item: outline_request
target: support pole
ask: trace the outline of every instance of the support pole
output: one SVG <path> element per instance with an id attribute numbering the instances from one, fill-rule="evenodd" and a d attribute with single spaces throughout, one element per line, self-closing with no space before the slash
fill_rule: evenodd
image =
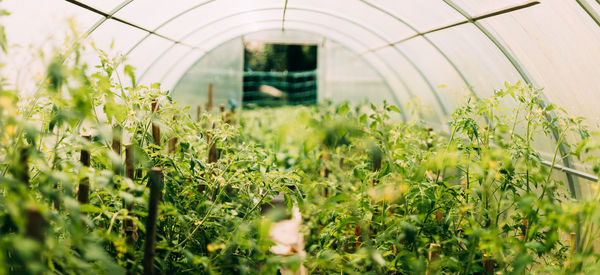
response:
<path id="1" fill-rule="evenodd" d="M 177 143 L 178 143 L 178 139 L 177 137 L 173 137 L 169 140 L 168 145 L 168 153 L 171 154 L 175 152 Z M 177 123 L 176 122 L 179 116 L 175 115 L 173 117 L 173 123 Z"/>
<path id="2" fill-rule="evenodd" d="M 158 144 L 159 148 L 161 146 L 160 133 L 160 128 L 156 123 L 152 122 L 152 135 L 157 146 Z M 153 113 L 157 113 L 159 109 L 159 107 L 157 99 L 154 99 L 152 102 L 152 111 Z"/>
<path id="3" fill-rule="evenodd" d="M 163 179 L 162 168 L 154 167 L 150 172 L 150 194 L 148 206 L 148 214 L 146 224 L 146 237 L 144 249 L 143 268 L 143 275 L 149 275 L 154 274 L 154 259 L 156 243 L 156 232 L 158 213 L 158 205 L 160 201 L 160 194 L 162 193 Z"/>
<path id="4" fill-rule="evenodd" d="M 209 134 L 207 134 L 207 142 L 209 146 L 208 159 L 208 163 L 216 163 L 218 159 L 218 155 L 216 143 L 213 136 Z M 213 123 L 213 128 L 214 130 L 215 126 Z"/>
<path id="5" fill-rule="evenodd" d="M 20 154 L 19 159 L 20 163 L 18 164 L 20 168 L 16 171 L 18 180 L 19 180 L 23 183 L 24 183 L 28 188 L 30 183 L 29 166 L 29 149 L 27 147 L 20 149 Z"/>
<path id="6" fill-rule="evenodd" d="M 44 232 L 46 222 L 45 221 L 41 213 L 37 208 L 33 207 L 28 207 L 26 211 L 26 223 L 25 236 L 29 238 L 33 239 L 37 241 L 41 244 L 43 244 L 45 239 Z"/>
<path id="7" fill-rule="evenodd" d="M 205 106 L 206 112 L 210 112 L 212 110 L 213 104 L 213 83 L 209 83 L 208 98 L 208 102 L 206 104 L 206 108 Z"/>
<path id="8" fill-rule="evenodd" d="M 89 195 L 90 189 L 89 184 L 89 180 L 87 177 L 82 179 L 79 185 L 77 197 L 77 199 L 81 204 L 85 204 L 89 202 Z M 82 149 L 80 153 L 80 162 L 86 167 L 90 167 L 91 159 L 90 152 L 85 149 Z M 88 141 L 91 141 L 91 136 L 89 135 L 83 135 L 83 138 Z"/>

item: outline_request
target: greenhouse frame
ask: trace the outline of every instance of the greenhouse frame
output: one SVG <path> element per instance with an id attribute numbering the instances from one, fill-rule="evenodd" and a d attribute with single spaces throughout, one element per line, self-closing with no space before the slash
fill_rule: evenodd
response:
<path id="1" fill-rule="evenodd" d="M 576 132 L 564 133 L 560 116 L 564 112 L 575 121 L 582 117 L 581 126 L 592 132 L 600 132 L 600 109 L 595 104 L 600 98 L 600 1 L 589 0 L 307 0 L 82 0 L 1 0 L 0 9 L 9 12 L 0 18 L 9 47 L 7 53 L 0 53 L 5 86 L 22 94 L 35 95 L 40 89 L 50 57 L 66 48 L 86 45 L 77 56 L 89 68 L 104 68 L 107 60 L 98 59 L 98 51 L 107 56 L 122 56 L 124 62 L 115 65 L 114 71 L 131 71 L 136 77 L 119 79 L 121 87 L 145 85 L 149 87 L 156 82 L 178 104 L 189 107 L 187 113 L 194 118 L 197 109 L 242 103 L 245 91 L 245 47 L 253 43 L 264 44 L 308 45 L 317 47 L 316 82 L 309 85 L 315 91 L 317 104 L 371 103 L 398 106 L 397 121 L 404 122 L 419 120 L 443 137 L 452 139 L 456 131 L 455 117 L 467 98 L 487 99 L 516 85 L 539 89 L 539 95 L 531 100 L 550 126 L 533 135 L 531 148 L 539 152 L 539 164 L 556 172 L 550 176 L 563 184 L 569 200 L 582 201 L 593 199 L 598 181 L 597 168 L 587 160 L 595 157 L 593 151 L 581 153 L 568 144 L 577 144 L 581 138 Z M 500 113 L 508 114 L 521 106 L 517 97 L 497 99 Z M 367 269 L 373 273 L 409 274 L 406 270 L 393 272 L 387 269 Z M 577 245 L 584 241 L 579 226 L 575 231 Z M 331 271 L 308 267 L 313 273 L 324 274 Z M 487 111 L 480 112 L 482 121 L 488 122 Z M 511 272 L 501 274 L 518 274 L 515 266 Z M 475 271 L 460 274 L 486 274 Z M 162 272 L 174 272 L 164 266 Z M 328 157 L 319 155 L 318 162 Z"/>

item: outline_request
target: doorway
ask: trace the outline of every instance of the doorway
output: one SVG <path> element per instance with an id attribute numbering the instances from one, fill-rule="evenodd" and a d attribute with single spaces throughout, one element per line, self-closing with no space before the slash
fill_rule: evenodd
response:
<path id="1" fill-rule="evenodd" d="M 291 105 L 313 105 L 317 103 L 317 45 L 311 44 L 282 44 L 255 42 L 245 43 L 244 50 L 243 102 L 243 108 L 272 107 Z"/>

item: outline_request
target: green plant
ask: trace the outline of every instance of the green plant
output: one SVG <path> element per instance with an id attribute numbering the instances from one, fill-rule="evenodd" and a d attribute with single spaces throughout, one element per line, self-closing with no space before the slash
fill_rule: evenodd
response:
<path id="1" fill-rule="evenodd" d="M 269 203 L 273 195 L 285 194 L 289 204 L 296 195 L 297 175 L 279 171 L 270 161 L 270 153 L 246 144 L 238 128 L 222 122 L 208 113 L 195 122 L 185 109 L 177 107 L 159 85 L 126 87 L 121 84 L 121 73 L 116 69 L 123 62 L 122 58 L 109 58 L 100 50 L 101 65 L 95 73 L 77 59 L 79 51 L 77 44 L 71 52 L 58 55 L 49 62 L 46 79 L 30 104 L 20 104 L 19 91 L 2 90 L 0 96 L 2 138 L 0 142 L 0 179 L 2 183 L 0 195 L 0 265 L 5 273 L 78 273 L 84 270 L 107 273 L 141 272 L 148 201 L 148 170 L 161 166 L 165 181 L 158 210 L 157 239 L 154 267 L 160 273 L 254 273 L 258 270 L 269 270 L 296 264 L 271 256 L 268 252 L 271 242 L 267 239 L 270 220 L 260 215 L 260 206 Z M 113 140 L 126 141 L 135 158 L 133 176 L 127 176 L 123 158 L 125 146 L 113 147 Z M 215 146 L 219 149 L 219 159 L 207 160 L 207 150 Z M 169 153 L 164 146 L 175 137 L 178 142 L 175 150 Z M 92 156 L 89 167 L 81 164 L 79 159 L 84 153 Z M 134 78 L 129 67 L 125 66 L 125 73 Z M 158 140 L 153 129 L 160 129 Z M 89 186 L 89 194 L 81 189 Z M 90 140 L 81 137 L 89 134 Z"/>
<path id="2" fill-rule="evenodd" d="M 99 49 L 100 67 L 90 68 L 78 59 L 82 45 L 77 43 L 49 59 L 46 75 L 32 99 L 0 83 L 0 273 L 140 273 L 151 230 L 145 226 L 156 226 L 156 240 L 150 268 L 155 273 L 234 274 L 276 273 L 279 268 L 297 269 L 303 263 L 314 274 L 484 274 L 500 270 L 505 274 L 548 274 L 597 273 L 600 268 L 594 240 L 600 220 L 598 192 L 589 198 L 573 199 L 555 167 L 566 157 L 577 158 L 591 164 L 597 174 L 600 169 L 598 134 L 591 134 L 582 126 L 583 118 L 570 117 L 554 104 L 542 104 L 541 91 L 520 83 L 507 86 L 488 98 L 470 98 L 452 114 L 448 135 L 428 127 L 424 121 L 397 122 L 398 107 L 390 105 L 325 104 L 308 107 L 289 107 L 247 111 L 240 116 L 240 125 L 229 124 L 207 112 L 197 120 L 190 117 L 188 108 L 180 108 L 159 85 L 137 85 L 132 67 L 124 65 L 122 57 L 111 58 Z M 297 203 L 302 212 L 307 256 L 278 256 L 270 253 L 269 226 L 281 216 L 261 214 L 261 208 L 281 193 L 289 209 Z M 544 155 L 536 150 L 536 142 L 555 137 L 553 151 Z M 123 86 L 122 76 L 131 78 L 132 87 Z M 149 184 L 155 192 L 150 196 Z"/>
<path id="3" fill-rule="evenodd" d="M 578 270 L 596 271 L 590 236 L 584 252 L 571 252 L 568 232 L 576 232 L 581 224 L 595 224 L 596 207 L 589 202 L 571 200 L 563 181 L 552 172 L 562 157 L 560 150 L 578 151 L 576 147 L 566 142 L 568 136 L 575 133 L 581 140 L 590 140 L 580 118 L 573 118 L 554 105 L 543 105 L 540 91 L 519 83 L 497 92 L 491 98 L 470 98 L 452 114 L 450 136 L 439 134 L 419 121 L 397 123 L 389 114 L 400 111 L 392 105 L 351 108 L 347 105 L 304 108 L 297 111 L 287 108 L 246 114 L 241 125 L 258 145 L 275 150 L 281 168 L 297 170 L 303 179 L 302 189 L 306 195 L 301 204 L 305 218 L 308 258 L 306 264 L 313 273 L 386 273 L 415 274 L 420 273 L 477 274 L 491 268 L 508 273 L 569 273 Z M 548 167 L 543 164 L 541 155 L 534 148 L 535 140 L 552 136 L 555 130 L 558 138 Z M 579 145 L 580 150 L 591 150 L 593 144 Z M 274 119 L 263 125 L 266 116 Z M 506 104 L 516 105 L 513 109 L 505 108 Z"/>

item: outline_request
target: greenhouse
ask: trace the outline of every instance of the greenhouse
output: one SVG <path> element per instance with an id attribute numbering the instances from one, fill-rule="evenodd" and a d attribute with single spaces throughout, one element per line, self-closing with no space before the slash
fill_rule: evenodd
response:
<path id="1" fill-rule="evenodd" d="M 600 37 L 600 0 L 135 0 L 0 0 L 0 274 L 529 274 L 600 274 L 600 189 L 600 107 Z"/>

